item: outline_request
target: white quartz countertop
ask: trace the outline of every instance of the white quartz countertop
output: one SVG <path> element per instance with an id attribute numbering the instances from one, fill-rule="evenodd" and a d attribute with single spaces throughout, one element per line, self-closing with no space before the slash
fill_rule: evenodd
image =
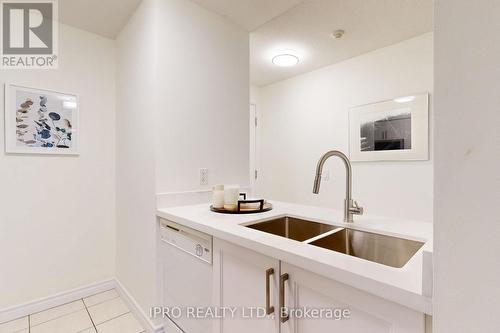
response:
<path id="1" fill-rule="evenodd" d="M 336 210 L 272 201 L 274 209 L 266 213 L 240 215 L 222 214 L 211 212 L 208 204 L 201 204 L 157 209 L 157 216 L 175 222 L 247 248 L 348 285 L 427 314 L 432 314 L 432 300 L 422 294 L 423 286 L 422 258 L 423 251 L 432 252 L 432 223 L 368 216 L 355 216 L 355 222 L 349 224 L 343 223 L 343 213 Z M 284 215 L 329 224 L 425 242 L 424 246 L 416 253 L 403 268 L 395 268 L 296 241 L 245 227 L 244 225 L 280 217 Z"/>

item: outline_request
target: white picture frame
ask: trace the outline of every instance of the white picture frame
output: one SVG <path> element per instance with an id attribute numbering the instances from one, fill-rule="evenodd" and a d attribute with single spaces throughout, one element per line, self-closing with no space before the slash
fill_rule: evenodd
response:
<path id="1" fill-rule="evenodd" d="M 6 153 L 15 154 L 38 154 L 61 155 L 79 155 L 79 99 L 77 95 L 68 93 L 63 93 L 51 90 L 33 88 L 15 84 L 5 84 L 5 147 Z"/>
<path id="2" fill-rule="evenodd" d="M 379 161 L 416 161 L 429 159 L 429 93 L 424 93 L 395 98 L 390 100 L 349 108 L 349 135 L 350 159 L 354 162 Z"/>

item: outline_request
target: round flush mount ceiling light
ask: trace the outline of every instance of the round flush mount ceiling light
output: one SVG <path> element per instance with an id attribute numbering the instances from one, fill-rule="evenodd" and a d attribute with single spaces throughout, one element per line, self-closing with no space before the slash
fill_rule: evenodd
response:
<path id="1" fill-rule="evenodd" d="M 296 56 L 292 54 L 281 54 L 277 55 L 272 58 L 272 63 L 277 66 L 282 67 L 291 67 L 297 65 L 299 62 L 299 58 Z"/>
<path id="2" fill-rule="evenodd" d="M 411 101 L 415 100 L 415 96 L 403 96 L 405 97 L 401 97 L 394 99 L 395 102 L 400 103 L 404 103 L 413 102 Z"/>
<path id="3" fill-rule="evenodd" d="M 340 39 L 344 36 L 345 32 L 345 30 L 339 29 L 334 31 L 333 31 L 332 35 L 334 39 Z"/>

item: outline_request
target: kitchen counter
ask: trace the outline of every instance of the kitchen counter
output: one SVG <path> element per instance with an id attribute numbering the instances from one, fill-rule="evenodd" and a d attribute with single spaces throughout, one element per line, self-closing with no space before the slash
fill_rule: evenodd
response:
<path id="1" fill-rule="evenodd" d="M 423 278 L 423 252 L 432 253 L 432 223 L 368 216 L 355 216 L 355 222 L 349 224 L 343 223 L 343 212 L 335 210 L 273 201 L 274 209 L 268 212 L 257 214 L 239 215 L 221 214 L 210 211 L 209 204 L 183 206 L 157 209 L 157 216 L 175 222 L 260 253 L 283 261 L 318 274 L 427 314 L 432 315 L 432 298 L 424 296 L 422 291 L 432 289 L 422 283 L 432 283 Z M 282 237 L 247 228 L 242 225 L 278 218 L 284 215 L 329 224 L 425 242 L 424 246 L 416 253 L 403 268 L 395 268 L 306 244 Z"/>

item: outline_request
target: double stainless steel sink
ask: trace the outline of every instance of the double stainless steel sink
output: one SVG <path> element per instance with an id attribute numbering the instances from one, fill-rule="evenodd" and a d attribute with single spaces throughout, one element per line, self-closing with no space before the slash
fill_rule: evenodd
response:
<path id="1" fill-rule="evenodd" d="M 282 217 L 275 219 L 245 226 L 246 227 L 319 247 L 374 262 L 397 268 L 403 267 L 425 243 L 406 239 L 357 230 L 290 217 Z"/>

